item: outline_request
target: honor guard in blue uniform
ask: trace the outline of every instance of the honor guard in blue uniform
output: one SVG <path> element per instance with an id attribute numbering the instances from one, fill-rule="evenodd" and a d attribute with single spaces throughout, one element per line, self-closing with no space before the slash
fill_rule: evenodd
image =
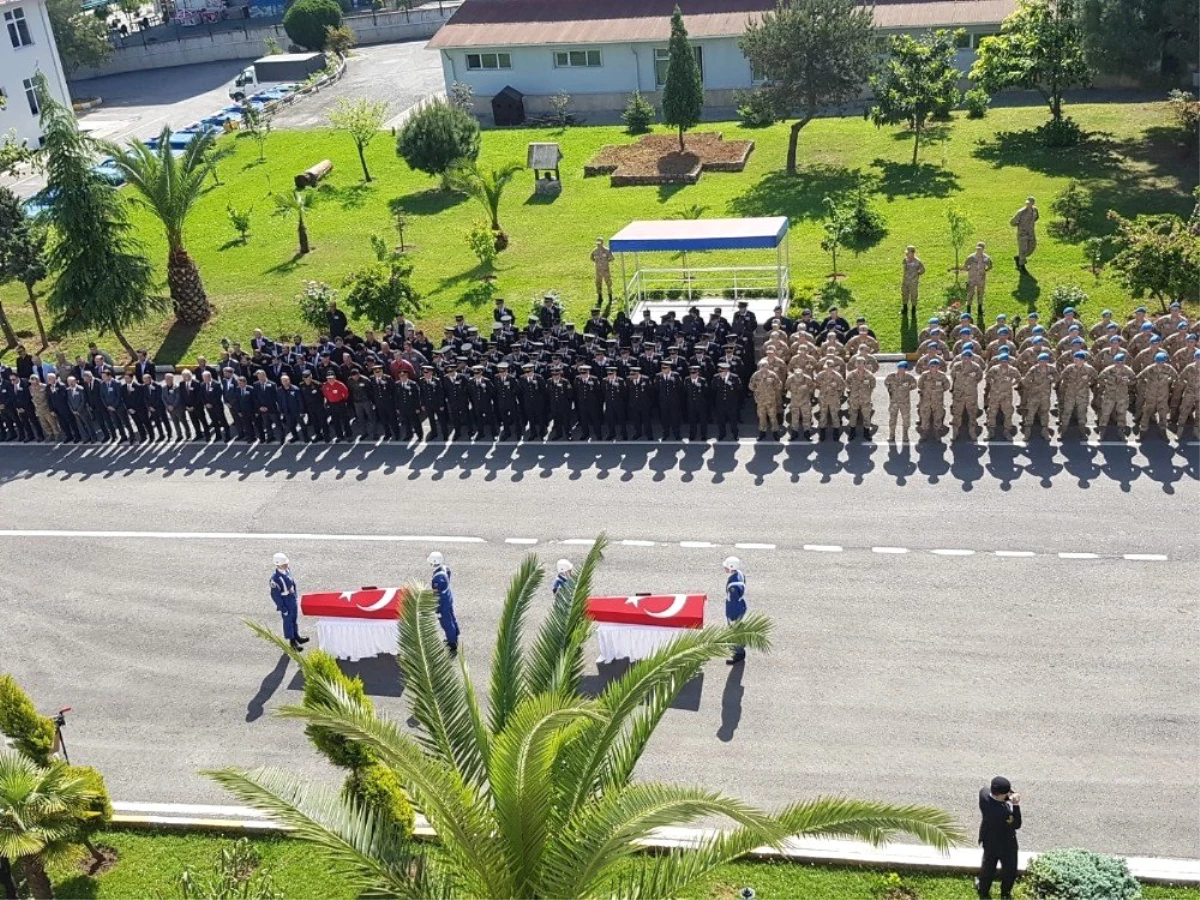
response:
<path id="1" fill-rule="evenodd" d="M 724 560 L 723 567 L 727 577 L 725 592 L 725 612 L 727 621 L 731 624 L 743 618 L 748 610 L 745 598 L 745 576 L 741 570 L 742 564 L 739 558 L 731 556 Z M 735 665 L 745 661 L 745 646 L 734 646 L 732 657 L 726 661 L 728 665 Z"/>
<path id="2" fill-rule="evenodd" d="M 552 595 L 557 603 L 560 590 L 574 574 L 573 564 L 568 559 L 560 559 L 556 565 L 556 576 L 552 584 Z"/>
<path id="3" fill-rule="evenodd" d="M 275 553 L 274 558 L 275 571 L 270 580 L 271 597 L 282 618 L 283 635 L 295 651 L 303 651 L 302 645 L 309 642 L 309 638 L 301 637 L 298 632 L 298 593 L 295 581 L 290 572 L 288 557 L 282 553 Z"/>
<path id="4" fill-rule="evenodd" d="M 448 649 L 452 656 L 457 653 L 459 638 L 459 627 L 454 613 L 453 596 L 450 585 L 451 571 L 445 566 L 443 554 L 436 551 L 430 554 L 427 561 L 433 568 L 432 581 L 432 589 L 437 596 L 437 615 L 445 636 Z"/>

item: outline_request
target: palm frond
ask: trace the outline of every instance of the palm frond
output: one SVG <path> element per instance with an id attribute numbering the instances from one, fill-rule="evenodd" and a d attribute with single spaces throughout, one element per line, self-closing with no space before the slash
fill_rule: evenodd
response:
<path id="1" fill-rule="evenodd" d="M 578 694 L 579 678 L 574 676 L 582 674 L 584 646 L 591 631 L 591 624 L 586 615 L 586 601 L 591 592 L 593 578 L 608 542 L 605 534 L 597 537 L 576 576 L 561 588 L 556 603 L 542 624 L 531 652 L 527 668 L 527 686 L 529 694 L 533 695 L 558 689 Z"/>
<path id="2" fill-rule="evenodd" d="M 543 572 L 535 555 L 530 554 L 525 557 L 509 584 L 502 612 L 492 661 L 489 698 L 489 722 L 492 733 L 498 733 L 503 729 L 508 717 L 526 696 L 524 652 L 521 644 L 525 619 L 535 593 L 543 581 Z"/>
<path id="3" fill-rule="evenodd" d="M 297 837 L 318 847 L 330 862 L 354 881 L 356 886 L 372 895 L 417 898 L 423 896 L 410 873 L 420 867 L 422 856 L 419 846 L 401 841 L 395 827 L 382 827 L 375 817 L 338 792 L 304 777 L 267 769 L 245 772 L 232 769 L 204 772 L 244 803 L 293 829 Z"/>
<path id="4" fill-rule="evenodd" d="M 464 686 L 444 645 L 436 618 L 436 601 L 432 593 L 414 586 L 407 590 L 400 617 L 398 659 L 406 678 L 406 692 L 414 715 L 423 730 L 422 739 L 430 751 L 457 768 L 467 783 L 483 785 L 486 770 L 483 757 L 472 722 Z"/>

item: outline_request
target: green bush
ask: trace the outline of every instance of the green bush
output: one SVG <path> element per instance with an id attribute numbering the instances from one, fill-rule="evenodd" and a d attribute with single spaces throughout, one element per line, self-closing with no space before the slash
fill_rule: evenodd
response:
<path id="1" fill-rule="evenodd" d="M 303 291 L 296 296 L 301 319 L 320 334 L 325 333 L 328 326 L 327 312 L 329 301 L 336 301 L 338 292 L 326 283 L 312 280 L 305 280 Z"/>
<path id="2" fill-rule="evenodd" d="M 437 100 L 422 107 L 408 119 L 397 138 L 397 152 L 412 169 L 442 177 L 444 187 L 446 174 L 457 161 L 478 159 L 480 145 L 480 129 L 477 121 L 465 111 L 442 100 Z"/>
<path id="3" fill-rule="evenodd" d="M 404 840 L 411 838 L 415 825 L 414 809 L 394 772 L 383 764 L 375 763 L 350 772 L 343 786 L 343 794 L 375 813 L 378 819 L 401 832 L 400 837 Z"/>
<path id="4" fill-rule="evenodd" d="M 1051 148 L 1062 148 L 1075 146 L 1082 142 L 1085 136 L 1083 129 L 1072 119 L 1067 116 L 1057 121 L 1051 120 L 1038 128 L 1037 133 L 1044 146 Z"/>
<path id="5" fill-rule="evenodd" d="M 184 869 L 177 881 L 178 895 L 185 900 L 281 900 L 285 894 L 275 883 L 270 872 L 262 866 L 261 856 L 255 846 L 246 838 L 240 838 L 229 846 L 220 849 L 210 871 L 195 872 L 189 867 Z"/>
<path id="6" fill-rule="evenodd" d="M 48 764 L 55 737 L 55 728 L 53 720 L 39 714 L 31 700 L 11 675 L 0 675 L 0 733 L 11 739 L 16 749 L 43 767 Z"/>
<path id="7" fill-rule="evenodd" d="M 875 243 L 887 233 L 886 222 L 882 214 L 875 210 L 871 186 L 860 181 L 855 188 L 843 201 L 851 222 L 851 242 L 858 248 Z"/>
<path id="8" fill-rule="evenodd" d="M 978 87 L 967 91 L 964 95 L 963 100 L 968 119 L 980 119 L 985 117 L 989 109 L 991 97 L 984 89 Z"/>
<path id="9" fill-rule="evenodd" d="M 1054 320 L 1060 318 L 1066 308 L 1072 307 L 1077 310 L 1089 300 L 1088 294 L 1080 287 L 1076 285 L 1057 285 L 1052 292 L 1052 307 Z"/>
<path id="10" fill-rule="evenodd" d="M 464 238 L 468 246 L 479 262 L 480 266 L 490 268 L 494 263 L 498 255 L 494 234 L 488 222 L 484 220 L 479 220 L 465 233 Z"/>
<path id="11" fill-rule="evenodd" d="M 285 13 L 283 24 L 288 37 L 296 44 L 314 51 L 323 51 L 326 45 L 327 35 L 327 28 L 340 28 L 342 24 L 342 8 L 336 0 L 297 0 Z"/>
<path id="12" fill-rule="evenodd" d="M 1050 205 L 1051 210 L 1059 217 L 1059 221 L 1053 223 L 1055 229 L 1064 234 L 1072 234 L 1077 230 L 1080 221 L 1090 205 L 1090 197 L 1085 189 L 1074 179 L 1070 179 L 1059 194 L 1052 201 Z"/>
<path id="13" fill-rule="evenodd" d="M 628 133 L 633 135 L 646 133 L 650 131 L 656 117 L 655 108 L 641 95 L 640 91 L 635 91 L 631 96 L 622 115 Z"/>
<path id="14" fill-rule="evenodd" d="M 735 91 L 734 96 L 738 116 L 743 126 L 753 128 L 760 128 L 772 125 L 779 117 L 777 111 L 766 92 L 761 90 Z"/>
<path id="15" fill-rule="evenodd" d="M 1039 854 L 1031 863 L 1026 874 L 1025 884 L 1029 895 L 1036 900 L 1136 900 L 1141 897 L 1141 887 L 1130 872 L 1124 858 L 1103 855 L 1080 849 L 1061 849 Z"/>
<path id="16" fill-rule="evenodd" d="M 89 803 L 79 825 L 78 836 L 79 841 L 87 839 L 111 823 L 113 812 L 113 808 L 104 777 L 98 770 L 87 766 L 69 766 L 68 770 L 70 774 L 81 779 L 88 789 L 96 793 L 96 798 Z"/>
<path id="17" fill-rule="evenodd" d="M 369 748 L 320 726 L 309 724 L 304 731 L 317 750 L 336 766 L 352 769 L 357 769 L 374 762 L 374 756 Z M 360 704 L 368 711 L 373 710 L 373 704 L 367 696 L 361 679 L 357 677 L 350 679 L 340 669 L 335 658 L 324 651 L 314 650 L 306 654 L 304 669 L 306 673 L 318 674 L 333 682 L 339 683 L 351 699 Z M 310 681 L 306 678 L 304 689 L 303 705 L 307 706 L 313 702 Z"/>

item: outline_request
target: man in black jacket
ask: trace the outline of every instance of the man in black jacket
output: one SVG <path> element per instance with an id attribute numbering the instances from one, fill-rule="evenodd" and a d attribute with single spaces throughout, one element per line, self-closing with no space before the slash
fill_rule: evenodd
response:
<path id="1" fill-rule="evenodd" d="M 1019 794 L 1012 791 L 1010 781 L 1002 776 L 997 776 L 991 780 L 990 787 L 981 789 L 979 796 L 981 819 L 978 839 L 983 848 L 981 867 L 976 886 L 981 900 L 988 900 L 992 883 L 995 878 L 997 863 L 1001 866 L 1001 900 L 1007 900 L 1012 897 L 1012 890 L 1017 874 L 1018 843 L 1016 834 L 1022 824 Z"/>
<path id="2" fill-rule="evenodd" d="M 327 416 L 324 397 L 320 385 L 314 378 L 314 372 L 310 369 L 306 369 L 303 374 L 300 389 L 301 399 L 305 417 L 304 433 L 310 443 L 317 440 L 323 443 L 328 441 Z"/>

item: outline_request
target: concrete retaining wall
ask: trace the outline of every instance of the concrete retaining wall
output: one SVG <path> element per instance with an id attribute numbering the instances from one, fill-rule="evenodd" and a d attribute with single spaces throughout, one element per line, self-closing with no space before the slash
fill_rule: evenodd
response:
<path id="1" fill-rule="evenodd" d="M 92 69 L 79 69 L 71 76 L 74 81 L 109 75 L 217 61 L 256 59 L 266 54 L 265 40 L 274 37 L 285 48 L 289 40 L 281 24 L 257 25 L 249 19 L 244 28 L 209 32 L 204 25 L 194 27 L 195 35 L 175 40 L 152 42 L 143 46 L 135 33 L 126 46 L 117 48 L 104 66 Z M 440 7 L 419 8 L 409 12 L 395 11 L 349 16 L 344 21 L 356 32 L 358 44 L 365 45 L 431 38 L 459 5 L 447 3 Z"/>

